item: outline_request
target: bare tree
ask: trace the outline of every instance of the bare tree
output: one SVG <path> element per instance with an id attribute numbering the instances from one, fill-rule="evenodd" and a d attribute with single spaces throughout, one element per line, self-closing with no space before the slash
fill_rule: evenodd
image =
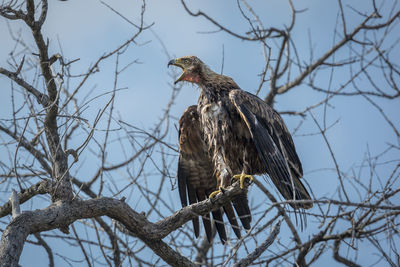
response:
<path id="1" fill-rule="evenodd" d="M 135 31 L 126 41 L 104 53 L 82 73 L 73 67 L 79 59 L 66 60 L 61 51 L 52 55 L 54 40 L 48 40 L 42 29 L 48 16 L 48 0 L 2 1 L 0 8 L 0 16 L 11 24 L 18 21 L 29 31 L 29 36 L 21 35 L 10 29 L 15 46 L 9 53 L 7 66 L 0 66 L 1 79 L 7 79 L 10 99 L 9 117 L 0 119 L 1 157 L 0 170 L 2 195 L 11 198 L 0 206 L 2 238 L 0 248 L 0 266 L 17 266 L 23 249 L 26 243 L 42 247 L 48 256 L 50 266 L 60 259 L 69 264 L 124 266 L 164 265 L 181 266 L 205 265 L 210 266 L 287 265 L 306 266 L 331 259 L 347 266 L 356 266 L 367 250 L 371 264 L 400 266 L 399 248 L 400 142 L 399 116 L 385 109 L 387 105 L 397 104 L 400 96 L 399 35 L 400 5 L 399 1 L 365 1 L 363 10 L 339 0 L 336 27 L 329 35 L 334 43 L 323 53 L 314 54 L 311 36 L 308 52 L 298 48 L 295 37 L 298 18 L 308 11 L 296 9 L 295 3 L 287 0 L 291 11 L 289 24 L 278 27 L 265 27 L 262 15 L 246 0 L 237 0 L 237 11 L 249 31 L 240 32 L 211 16 L 209 12 L 192 7 L 188 1 L 180 0 L 188 16 L 204 21 L 217 30 L 208 34 L 224 34 L 243 41 L 243 45 L 259 45 L 263 52 L 263 66 L 258 87 L 253 91 L 272 106 L 282 96 L 298 90 L 310 90 L 315 97 L 310 99 L 305 108 L 279 112 L 298 123 L 292 134 L 323 141 L 333 167 L 319 171 L 319 175 L 335 181 L 337 185 L 329 196 L 322 195 L 310 184 L 314 206 L 312 210 L 297 215 L 287 207 L 288 201 L 281 201 L 261 178 L 251 186 L 258 199 L 251 203 L 254 216 L 251 230 L 239 240 L 232 238 L 224 247 L 215 239 L 211 245 L 206 239 L 196 240 L 188 221 L 221 207 L 241 191 L 237 183 L 211 201 L 207 200 L 181 209 L 175 207 L 168 192 L 175 187 L 177 143 L 175 124 L 179 115 L 171 112 L 181 88 L 171 85 L 171 97 L 160 118 L 149 130 L 130 123 L 115 111 L 115 98 L 124 88 L 119 87 L 120 78 L 137 60 L 127 61 L 122 57 L 136 46 L 138 38 L 152 27 L 143 21 L 147 3 L 143 1 L 136 24 L 105 3 L 112 13 L 126 21 Z M 329 117 L 337 103 L 350 98 L 359 98 L 367 102 L 371 111 L 378 113 L 391 131 L 391 137 L 382 141 L 383 149 L 377 153 L 366 152 L 350 169 L 344 169 L 332 143 L 330 132 L 341 121 Z M 97 92 L 91 80 L 102 75 L 103 65 L 113 66 L 113 87 L 109 90 Z M 53 244 L 54 239 L 72 246 L 75 253 L 69 255 L 59 246 Z M 99 111 L 90 107 L 91 102 L 100 105 Z M 116 152 L 119 156 L 117 162 L 110 157 Z M 347 74 L 340 77 L 334 74 L 339 71 Z M 85 168 L 92 171 L 89 177 Z"/>

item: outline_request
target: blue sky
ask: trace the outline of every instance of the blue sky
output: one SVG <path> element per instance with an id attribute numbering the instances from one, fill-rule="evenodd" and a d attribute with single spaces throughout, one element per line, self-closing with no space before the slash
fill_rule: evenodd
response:
<path id="1" fill-rule="evenodd" d="M 118 88 L 127 88 L 118 93 L 115 105 L 116 111 L 123 120 L 149 130 L 160 117 L 169 100 L 173 78 L 169 75 L 175 70 L 167 69 L 167 62 L 173 57 L 196 55 L 217 72 L 221 70 L 223 50 L 224 52 L 224 74 L 233 77 L 241 88 L 254 93 L 259 83 L 259 75 L 264 64 L 260 45 L 238 40 L 224 33 L 204 34 L 217 29 L 204 19 L 191 17 L 184 11 L 180 1 L 156 1 L 148 1 L 144 18 L 147 25 L 154 24 L 151 31 L 145 31 L 128 50 L 121 59 L 121 66 L 137 59 L 141 64 L 135 64 L 122 74 L 118 82 Z M 42 33 L 50 40 L 50 53 L 62 53 L 66 60 L 81 59 L 73 65 L 73 73 L 77 74 L 86 70 L 99 56 L 113 49 L 126 40 L 137 30 L 98 1 L 94 0 L 84 1 L 70 0 L 66 2 L 50 1 L 48 16 Z M 384 150 L 386 141 L 397 142 L 388 125 L 366 100 L 360 97 L 338 97 L 332 100 L 333 107 L 328 107 L 327 124 L 340 120 L 327 134 L 342 170 L 348 170 L 359 163 L 368 147 L 373 155 Z M 338 9 L 336 1 L 294 1 L 298 10 L 308 8 L 305 12 L 298 14 L 297 22 L 292 37 L 303 59 L 308 61 L 310 52 L 308 32 L 312 35 L 312 49 L 315 59 L 332 46 Z M 298 152 L 303 163 L 306 179 L 318 197 L 333 196 L 338 182 L 333 171 L 321 170 L 335 167 L 322 138 L 308 135 L 317 132 L 316 126 L 309 119 L 294 138 Z M 194 11 L 201 9 L 222 24 L 237 32 L 246 32 L 249 28 L 237 9 L 236 1 L 194 1 L 189 6 Z M 268 1 L 252 1 L 252 5 L 266 27 L 288 25 L 290 18 L 290 9 L 285 1 L 272 0 Z M 304 86 L 299 86 L 287 94 L 277 97 L 275 106 L 276 110 L 301 110 L 324 99 L 325 95 L 316 93 Z M 101 72 L 89 80 L 82 97 L 94 86 L 93 96 L 112 89 L 115 57 L 100 65 Z M 198 91 L 195 86 L 184 85 L 173 107 L 173 113 L 177 118 L 186 107 L 197 102 Z M 141 1 L 120 1 L 106 1 L 115 9 L 133 22 L 138 23 L 141 6 Z M 0 19 L 0 31 L 2 35 L 0 54 L 0 66 L 7 67 L 8 52 L 15 45 L 9 36 L 5 19 Z M 33 258 L 41 259 L 46 262 L 42 249 L 27 245 L 22 255 L 21 264 L 29 266 Z M 399 108 L 398 101 L 378 100 L 398 127 L 400 123 Z M 349 77 L 349 70 L 334 70 L 332 87 L 335 88 Z M 11 109 L 9 98 L 3 96 L 0 100 L 0 117 L 9 118 Z M 9 22 L 11 29 L 20 33 L 28 42 L 32 40 L 26 28 L 20 22 Z M 108 99 L 102 98 L 90 105 L 85 114 L 89 120 Z M 350 30 L 360 21 L 360 17 L 346 8 L 348 17 L 347 26 Z M 284 116 L 290 131 L 298 125 L 300 118 Z M 9 96 L 10 81 L 0 76 L 0 85 L 5 95 Z M 328 87 L 329 71 L 320 74 L 319 83 L 321 87 Z M 179 209 L 178 192 L 166 192 L 175 205 Z M 363 0 L 350 2 L 359 9 L 369 11 Z M 168 140 L 176 144 L 176 134 L 172 132 Z M 348 50 L 344 49 L 337 57 L 348 57 Z M 369 258 L 358 258 L 359 263 L 369 263 Z M 317 118 L 322 119 L 320 108 L 314 111 Z M 326 266 L 337 266 L 329 257 Z M 260 95 L 265 95 L 270 88 L 264 86 Z M 108 157 L 111 162 L 119 162 L 119 157 Z M 399 49 L 392 55 L 400 57 Z M 91 164 L 92 160 L 88 157 L 84 162 Z M 111 155 L 118 155 L 119 151 L 111 151 Z M 81 176 L 91 170 L 81 170 Z M 167 48 L 169 56 L 164 52 L 163 45 Z M 270 46 L 276 50 L 276 46 L 271 41 Z M 399 159 L 399 154 L 392 157 Z"/>

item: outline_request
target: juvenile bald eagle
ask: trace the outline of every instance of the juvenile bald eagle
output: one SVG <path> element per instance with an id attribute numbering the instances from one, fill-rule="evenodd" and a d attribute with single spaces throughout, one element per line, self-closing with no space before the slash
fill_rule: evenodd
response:
<path id="1" fill-rule="evenodd" d="M 230 185 L 232 178 L 240 180 L 241 187 L 244 188 L 244 182 L 245 178 L 254 179 L 252 175 L 268 174 L 271 180 L 283 197 L 288 200 L 311 200 L 310 196 L 300 179 L 303 175 L 302 166 L 295 149 L 292 138 L 281 117 L 276 111 L 255 95 L 241 90 L 232 78 L 215 73 L 195 56 L 188 56 L 172 60 L 167 65 L 174 65 L 182 68 L 183 72 L 175 82 L 186 81 L 197 84 L 201 90 L 197 106 L 191 106 L 185 111 L 180 120 L 178 179 L 179 191 L 182 205 L 186 207 L 188 199 L 190 204 L 204 200 L 208 195 L 212 197 L 221 192 L 226 187 Z M 250 229 L 251 218 L 246 192 L 232 200 L 233 205 L 245 229 Z M 221 211 L 217 211 L 212 213 L 222 242 L 226 241 L 226 234 L 223 224 Z M 240 237 L 240 232 L 230 203 L 223 208 L 237 236 Z M 295 209 L 308 209 L 312 207 L 312 202 L 305 203 L 293 202 L 289 204 Z M 211 240 L 211 228 L 208 216 L 204 216 L 203 221 L 208 240 Z M 199 234 L 199 222 L 197 218 L 193 221 L 196 238 Z"/>

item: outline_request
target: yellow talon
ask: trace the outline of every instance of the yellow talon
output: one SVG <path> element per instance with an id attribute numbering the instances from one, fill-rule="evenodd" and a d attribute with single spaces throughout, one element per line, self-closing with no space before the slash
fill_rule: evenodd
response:
<path id="1" fill-rule="evenodd" d="M 222 192 L 220 189 L 218 190 L 217 190 L 211 193 L 209 196 L 210 199 L 213 198 L 218 194 Z"/>
<path id="2" fill-rule="evenodd" d="M 255 180 L 253 179 L 255 178 L 251 175 L 245 174 L 237 174 L 232 177 L 232 179 L 239 179 L 240 181 L 240 188 L 243 189 L 244 187 L 244 183 L 246 178 L 247 178 L 251 181 Z"/>

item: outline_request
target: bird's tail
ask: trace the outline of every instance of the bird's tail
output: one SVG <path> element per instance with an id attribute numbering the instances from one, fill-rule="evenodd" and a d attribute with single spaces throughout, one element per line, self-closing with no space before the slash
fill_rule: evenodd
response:
<path id="1" fill-rule="evenodd" d="M 292 178 L 290 182 L 284 181 L 278 181 L 274 179 L 272 179 L 272 180 L 274 184 L 282 195 L 286 200 L 311 200 L 311 198 L 308 192 L 303 184 L 298 177 L 294 177 L 292 174 Z M 305 202 L 303 203 L 300 202 L 296 203 L 289 203 L 294 209 L 298 209 L 301 208 L 305 209 L 309 209 L 313 207 L 313 203 L 311 202 Z"/>
<path id="2" fill-rule="evenodd" d="M 232 201 L 234 207 L 243 226 L 245 230 L 250 230 L 251 226 L 251 222 L 252 218 L 250 209 L 248 201 L 247 192 L 238 195 L 233 198 Z"/>

